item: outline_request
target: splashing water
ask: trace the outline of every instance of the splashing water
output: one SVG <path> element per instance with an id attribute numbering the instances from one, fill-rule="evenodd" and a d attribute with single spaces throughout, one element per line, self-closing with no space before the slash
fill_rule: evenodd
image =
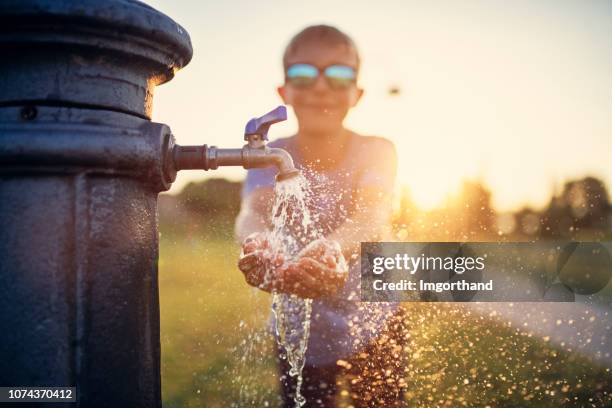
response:
<path id="1" fill-rule="evenodd" d="M 305 356 L 310 330 L 310 318 L 312 307 L 312 299 L 303 299 L 293 295 L 274 293 L 272 306 L 276 319 L 276 331 L 278 343 L 283 347 L 284 353 L 280 358 L 287 359 L 290 366 L 289 376 L 297 377 L 296 388 L 294 399 L 297 408 L 306 403 L 306 399 L 301 395 L 302 375 L 302 371 L 305 361 Z"/>
<path id="2" fill-rule="evenodd" d="M 320 232 L 314 227 L 307 204 L 307 197 L 308 187 L 307 180 L 301 175 L 276 184 L 272 218 L 273 228 L 270 238 L 270 246 L 273 251 L 284 253 L 284 262 L 290 262 L 304 246 L 313 240 L 321 237 Z M 273 296 L 272 307 L 275 317 L 277 341 L 284 352 L 281 358 L 286 358 L 290 366 L 289 376 L 297 377 L 296 390 L 294 400 L 297 408 L 304 405 L 307 400 L 301 395 L 302 373 L 310 330 L 310 318 L 312 307 L 312 299 L 303 299 L 295 295 L 274 292 Z M 267 279 L 271 276 L 270 271 L 266 271 Z"/>

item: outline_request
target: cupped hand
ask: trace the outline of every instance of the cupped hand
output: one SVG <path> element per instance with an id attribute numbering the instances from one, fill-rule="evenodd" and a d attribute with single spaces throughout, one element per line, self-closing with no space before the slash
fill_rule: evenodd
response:
<path id="1" fill-rule="evenodd" d="M 281 267 L 277 272 L 278 278 L 281 282 L 279 290 L 284 292 L 291 293 L 304 298 L 315 298 L 332 295 L 342 287 L 348 278 L 348 268 L 340 247 L 336 241 L 321 238 L 310 243 L 297 255 L 296 260 L 285 267 Z"/>
<path id="2" fill-rule="evenodd" d="M 272 271 L 283 264 L 284 258 L 281 252 L 272 250 L 268 237 L 268 233 L 264 232 L 257 232 L 248 236 L 244 241 L 242 245 L 242 252 L 238 264 L 239 269 L 243 272 L 246 281 L 249 285 L 254 286 L 267 291 L 275 290 L 275 286 L 278 282 L 270 276 L 266 276 L 267 271 Z"/>
<path id="3" fill-rule="evenodd" d="M 238 263 L 239 268 L 243 273 L 248 284 L 269 292 L 274 291 L 293 294 L 303 298 L 315 298 L 332 295 L 343 286 L 348 277 L 348 268 L 340 247 L 338 243 L 324 238 L 313 241 L 298 253 L 294 261 L 286 262 L 282 252 L 272 250 L 267 233 L 253 233 L 243 241 L 241 258 Z"/>

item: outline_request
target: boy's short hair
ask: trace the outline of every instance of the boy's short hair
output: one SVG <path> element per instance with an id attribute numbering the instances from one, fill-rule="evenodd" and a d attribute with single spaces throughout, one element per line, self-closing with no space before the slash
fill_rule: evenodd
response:
<path id="1" fill-rule="evenodd" d="M 313 25 L 305 28 L 293 37 L 285 49 L 283 57 L 283 66 L 285 70 L 287 67 L 289 58 L 293 54 L 302 46 L 308 43 L 315 42 L 330 46 L 343 45 L 354 50 L 357 60 L 357 69 L 359 69 L 360 61 L 359 53 L 355 43 L 350 36 L 335 27 L 327 25 Z"/>

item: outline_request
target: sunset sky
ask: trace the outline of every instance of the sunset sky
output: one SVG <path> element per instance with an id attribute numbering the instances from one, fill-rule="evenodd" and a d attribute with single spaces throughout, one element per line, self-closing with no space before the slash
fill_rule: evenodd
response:
<path id="1" fill-rule="evenodd" d="M 554 183 L 589 174 L 601 177 L 612 188 L 612 162 L 610 158 L 612 126 L 612 2 L 604 1 L 413 1 L 331 1 L 287 2 L 155 0 L 146 2 L 171 17 L 190 32 L 195 54 L 191 63 L 170 82 L 156 89 L 153 120 L 169 124 L 179 144 L 205 144 L 239 148 L 243 143 L 243 128 L 249 118 L 265 113 L 281 102 L 275 91 L 282 80 L 281 54 L 290 37 L 308 24 L 331 23 L 351 35 L 359 47 L 363 62 L 360 83 L 367 90 L 359 106 L 347 117 L 347 126 L 360 133 L 384 136 L 395 142 L 399 155 L 398 186 L 407 184 L 418 206 L 430 208 L 442 203 L 446 195 L 455 192 L 463 178 L 480 178 L 492 189 L 494 206 L 499 210 L 511 210 L 526 204 L 542 207 L 550 196 Z M 197 171 L 181 172 L 170 192 L 178 192 L 188 181 L 210 177 L 244 178 L 243 168 L 227 168 L 209 172 Z M 271 139 L 292 134 L 297 127 L 293 116 L 286 123 L 273 126 Z M 396 85 L 402 92 L 394 97 L 387 91 Z"/>

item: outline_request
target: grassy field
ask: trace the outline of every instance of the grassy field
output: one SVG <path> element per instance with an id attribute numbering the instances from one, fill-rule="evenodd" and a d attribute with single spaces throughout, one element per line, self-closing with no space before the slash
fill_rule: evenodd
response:
<path id="1" fill-rule="evenodd" d="M 235 265 L 240 249 L 228 239 L 175 240 L 169 238 L 160 240 L 160 289 L 163 399 L 165 407 L 228 407 L 232 401 L 244 400 L 247 393 L 257 397 L 256 402 L 276 399 L 274 363 L 269 357 L 272 338 L 263 332 L 270 306 L 269 296 L 247 286 Z"/>
<path id="2" fill-rule="evenodd" d="M 160 279 L 163 407 L 183 407 L 278 406 L 275 365 L 271 355 L 273 340 L 265 329 L 270 307 L 270 296 L 247 286 L 235 265 L 239 252 L 238 246 L 224 232 L 215 238 L 162 235 L 160 242 Z M 407 317 L 412 343 L 406 348 L 410 361 L 406 374 L 408 406 L 507 406 L 511 407 L 546 406 L 612 406 L 608 392 L 612 384 L 610 369 L 601 367 L 572 352 L 555 348 L 546 339 L 538 338 L 498 318 L 485 318 L 467 313 L 457 305 L 425 303 L 407 304 Z"/>

